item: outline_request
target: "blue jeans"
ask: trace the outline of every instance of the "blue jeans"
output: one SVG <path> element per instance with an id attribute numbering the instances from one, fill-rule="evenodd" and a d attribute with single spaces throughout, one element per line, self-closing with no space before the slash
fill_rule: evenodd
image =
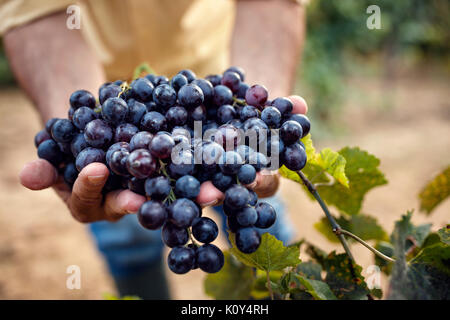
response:
<path id="1" fill-rule="evenodd" d="M 89 227 L 99 250 L 102 253 L 113 276 L 129 276 L 144 271 L 149 265 L 153 265 L 161 260 L 164 246 L 161 239 L 161 230 L 151 231 L 143 228 L 139 223 L 136 215 L 131 214 L 126 216 L 117 222 L 113 223 L 104 221 L 92 223 Z M 269 232 L 287 245 L 293 236 L 293 230 L 292 225 L 289 221 L 282 202 L 278 196 L 262 199 L 271 204 L 275 209 L 277 213 L 277 219 L 275 224 L 269 229 L 259 229 L 261 233 Z M 226 217 L 221 206 L 212 208 L 218 213 L 222 220 L 222 229 L 227 236 L 226 225 Z"/>

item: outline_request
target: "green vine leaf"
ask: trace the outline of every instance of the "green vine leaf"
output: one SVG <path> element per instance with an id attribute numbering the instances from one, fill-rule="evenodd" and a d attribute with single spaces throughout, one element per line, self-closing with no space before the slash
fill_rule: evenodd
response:
<path id="1" fill-rule="evenodd" d="M 301 284 L 305 287 L 307 292 L 313 296 L 315 300 L 337 300 L 336 296 L 333 293 L 327 283 L 324 282 L 319 280 L 315 280 L 309 279 L 305 277 L 299 276 L 297 276 L 297 277 Z"/>
<path id="2" fill-rule="evenodd" d="M 450 166 L 436 176 L 432 181 L 427 184 L 419 194 L 420 204 L 420 210 L 425 212 L 429 214 L 443 201 L 450 196 Z"/>
<path id="3" fill-rule="evenodd" d="M 296 272 L 301 276 L 312 280 L 322 280 L 321 271 L 322 273 L 322 267 L 318 264 L 311 261 L 306 261 L 308 262 L 303 262 L 299 264 L 296 268 Z"/>
<path id="4" fill-rule="evenodd" d="M 261 238 L 261 243 L 258 249 L 254 253 L 248 254 L 243 253 L 236 247 L 234 234 L 230 233 L 229 239 L 232 245 L 231 252 L 235 257 L 248 266 L 267 271 L 282 270 L 287 267 L 291 266 L 294 267 L 302 261 L 299 258 L 300 253 L 299 246 L 284 246 L 282 242 L 269 233 L 264 233 Z"/>
<path id="5" fill-rule="evenodd" d="M 450 262 L 450 246 L 443 242 L 434 243 L 432 240 L 430 245 L 425 247 L 413 258 L 408 263 L 406 257 L 406 250 L 407 238 L 411 231 L 411 220 L 412 212 L 409 212 L 405 215 L 403 215 L 400 221 L 396 222 L 395 229 L 392 238 L 394 244 L 396 260 L 391 277 L 389 299 L 403 300 L 406 299 L 436 300 L 434 299 L 445 300 L 450 299 Z"/>
<path id="6" fill-rule="evenodd" d="M 228 250 L 224 251 L 225 261 L 223 268 L 219 272 L 207 275 L 204 281 L 204 287 L 206 294 L 215 299 L 220 300 L 226 300 L 249 299 L 254 281 L 254 277 L 253 270 L 249 267 L 243 264 L 231 255 Z"/>
<path id="7" fill-rule="evenodd" d="M 346 230 L 356 235 L 364 240 L 375 240 L 386 241 L 390 239 L 387 234 L 374 217 L 367 215 L 361 214 L 357 214 L 359 215 L 354 215 L 348 218 L 342 216 L 337 219 L 336 220 L 341 227 Z M 339 243 L 338 239 L 332 230 L 331 226 L 327 218 L 325 217 L 318 222 L 313 225 L 317 230 L 325 236 L 329 241 Z"/>
<path id="8" fill-rule="evenodd" d="M 438 232 L 437 232 L 442 242 L 448 245 L 450 245 L 450 224 L 445 227 L 438 230 Z"/>
<path id="9" fill-rule="evenodd" d="M 380 163 L 379 159 L 365 151 L 359 149 L 358 147 L 354 148 L 345 147 L 338 152 L 346 159 L 345 173 L 349 181 L 349 189 L 336 182 L 331 185 L 321 185 L 317 186 L 317 190 L 322 197 L 328 204 L 333 205 L 341 211 L 350 215 L 355 215 L 359 213 L 366 193 L 375 187 L 388 183 L 384 176 L 378 168 Z"/>

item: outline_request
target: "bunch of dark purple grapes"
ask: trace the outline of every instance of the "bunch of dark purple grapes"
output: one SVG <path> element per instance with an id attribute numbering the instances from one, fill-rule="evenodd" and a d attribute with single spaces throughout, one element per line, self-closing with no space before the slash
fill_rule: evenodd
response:
<path id="1" fill-rule="evenodd" d="M 202 216 L 202 209 L 196 202 L 201 183 L 209 181 L 225 194 L 223 206 L 229 230 L 235 234 L 236 247 L 244 253 L 252 253 L 260 246 L 261 237 L 256 228 L 267 229 L 276 221 L 276 212 L 270 204 L 258 201 L 257 194 L 247 187 L 254 182 L 257 172 L 267 168 L 275 170 L 283 165 L 292 170 L 301 170 L 306 163 L 306 153 L 300 139 L 310 131 L 310 123 L 306 115 L 292 114 L 293 104 L 288 98 L 278 98 L 269 102 L 267 89 L 260 85 L 249 86 L 244 82 L 245 74 L 241 68 L 231 67 L 221 75 L 211 75 L 202 80 L 189 70 L 182 70 L 171 79 L 151 74 L 134 80 L 129 85 L 123 81 L 103 84 L 99 89 L 99 100 L 86 90 L 78 90 L 71 95 L 68 119 L 50 119 L 43 130 L 36 135 L 35 142 L 39 157 L 47 160 L 57 168 L 69 186 L 73 185 L 80 171 L 89 164 L 95 162 L 105 163 L 111 171 L 103 192 L 126 188 L 149 198 L 138 211 L 138 219 L 143 227 L 152 230 L 162 228 L 162 240 L 171 250 L 168 257 L 169 268 L 175 273 L 182 274 L 196 268 L 211 273 L 219 271 L 224 263 L 224 256 L 219 248 L 211 244 L 218 236 L 218 226 L 212 219 Z"/>

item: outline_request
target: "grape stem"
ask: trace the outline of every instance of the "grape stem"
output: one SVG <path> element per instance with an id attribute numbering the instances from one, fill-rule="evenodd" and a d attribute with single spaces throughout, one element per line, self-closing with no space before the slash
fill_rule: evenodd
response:
<path id="1" fill-rule="evenodd" d="M 376 255 L 386 261 L 391 262 L 395 262 L 395 260 L 385 255 L 379 251 L 374 248 L 366 242 L 357 236 L 350 232 L 344 229 L 340 229 L 335 232 L 343 234 L 352 238 L 363 245 L 364 246 L 371 251 Z"/>

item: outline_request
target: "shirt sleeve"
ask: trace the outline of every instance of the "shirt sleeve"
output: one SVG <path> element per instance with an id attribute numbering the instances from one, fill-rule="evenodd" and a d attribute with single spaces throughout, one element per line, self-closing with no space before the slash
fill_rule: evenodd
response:
<path id="1" fill-rule="evenodd" d="M 68 7 L 76 1 L 64 0 L 38 0 L 40 1 L 32 0 L 0 0 L 0 35 L 4 34 L 7 31 L 12 28 L 26 24 L 41 17 L 60 11 L 65 11 Z"/>

